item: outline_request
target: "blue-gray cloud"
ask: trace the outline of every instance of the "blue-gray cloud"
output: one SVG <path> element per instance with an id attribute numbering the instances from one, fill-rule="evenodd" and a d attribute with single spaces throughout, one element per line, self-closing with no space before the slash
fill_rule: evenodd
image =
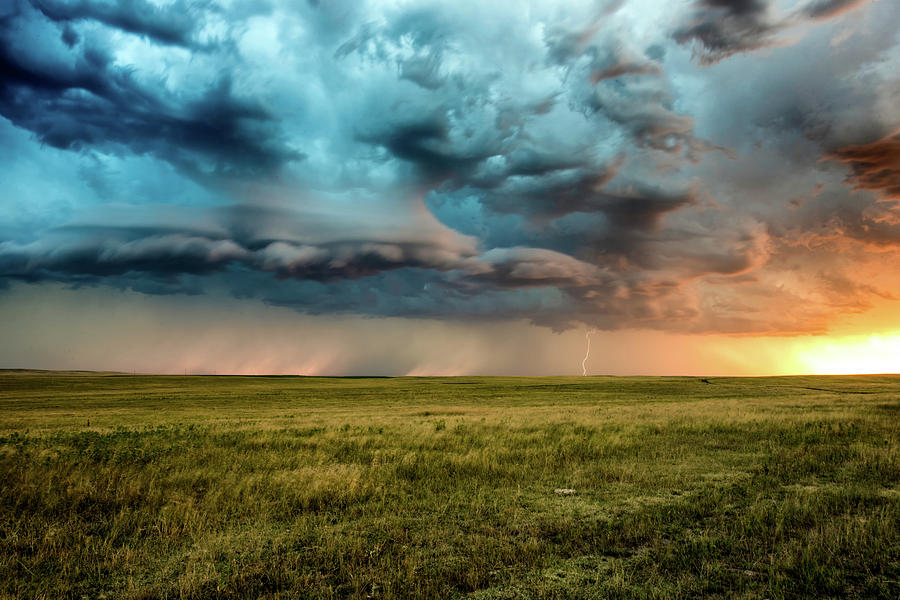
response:
<path id="1" fill-rule="evenodd" d="M 160 43 L 191 47 L 197 24 L 190 14 L 197 6 L 181 0 L 163 8 L 142 0 L 123 0 L 113 3 L 94 2 L 87 0 L 68 2 L 56 0 L 32 0 L 32 5 L 48 18 L 56 22 L 63 23 L 93 20 L 126 32 L 149 37 Z M 78 38 L 73 29 L 69 27 L 63 29 L 64 41 L 71 47 Z"/>
<path id="2" fill-rule="evenodd" d="M 95 17 L 111 27 L 121 27 L 123 31 L 151 35 L 155 41 L 165 32 L 181 31 L 188 22 L 178 5 L 169 8 L 164 19 L 161 12 L 136 1 L 112 5 L 85 2 L 73 4 L 39 2 L 40 13 L 23 2 L 16 13 L 0 20 L 0 68 L 4 74 L 0 92 L 0 113 L 14 124 L 32 131 L 42 142 L 55 147 L 74 150 L 95 149 L 112 152 L 122 149 L 139 154 L 150 154 L 194 173 L 271 172 L 287 161 L 301 159 L 303 154 L 280 143 L 276 117 L 253 98 L 236 95 L 229 72 L 215 74 L 190 95 L 167 90 L 163 79 L 140 82 L 129 65 L 116 65 L 110 43 L 88 38 L 79 44 L 70 26 L 63 28 L 58 43 L 34 50 L 28 35 L 50 34 L 48 24 L 40 18 L 47 13 L 53 21 Z"/>
<path id="3" fill-rule="evenodd" d="M 900 247 L 896 198 L 897 63 L 896 6 L 858 1 L 813 0 L 784 15 L 762 0 L 702 0 L 686 6 L 667 5 L 655 21 L 638 2 L 490 4 L 427 1 L 404 3 L 176 3 L 18 0 L 0 12 L 0 109 L 9 197 L 0 210 L 0 280 L 113 286 L 155 294 L 233 294 L 308 312 L 474 319 L 524 318 L 550 327 L 658 328 L 670 330 L 787 333 L 823 329 L 836 307 L 862 308 L 890 282 L 860 283 L 824 246 L 849 243 L 865 265 L 867 248 L 890 253 Z M 865 35 L 840 16 L 852 12 L 865 22 Z"/>

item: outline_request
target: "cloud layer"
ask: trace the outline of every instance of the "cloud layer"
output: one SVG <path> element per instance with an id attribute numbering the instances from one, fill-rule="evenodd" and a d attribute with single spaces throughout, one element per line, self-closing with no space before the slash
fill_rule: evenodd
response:
<path id="1" fill-rule="evenodd" d="M 152 294 L 234 295 L 313 314 L 339 313 L 473 320 L 526 319 L 548 327 L 647 328 L 686 332 L 791 334 L 823 331 L 843 315 L 859 312 L 900 290 L 900 280 L 889 268 L 900 247 L 900 110 L 897 106 L 900 7 L 890 2 L 815 0 L 789 8 L 762 0 L 702 0 L 684 5 L 636 0 L 621 2 L 320 2 L 186 3 L 16 0 L 0 12 L 0 122 L 2 179 L 8 183 L 0 213 L 0 281 L 106 286 Z"/>

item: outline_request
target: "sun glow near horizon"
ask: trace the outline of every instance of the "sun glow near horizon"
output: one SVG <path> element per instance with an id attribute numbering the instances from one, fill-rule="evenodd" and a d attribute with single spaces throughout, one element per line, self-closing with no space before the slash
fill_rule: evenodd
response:
<path id="1" fill-rule="evenodd" d="M 872 335 L 858 335 L 827 339 L 815 342 L 809 347 L 797 351 L 797 365 L 808 374 L 817 375 L 882 374 L 900 373 L 900 333 L 889 333 Z"/>

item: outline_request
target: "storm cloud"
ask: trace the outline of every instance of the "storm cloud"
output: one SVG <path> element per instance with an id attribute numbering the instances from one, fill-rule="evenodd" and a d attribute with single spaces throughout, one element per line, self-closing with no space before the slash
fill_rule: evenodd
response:
<path id="1" fill-rule="evenodd" d="M 229 72 L 217 73 L 189 92 L 166 89 L 164 75 L 141 81 L 132 65 L 116 64 L 114 48 L 107 39 L 78 36 L 69 25 L 61 29 L 55 41 L 49 22 L 95 19 L 123 32 L 145 34 L 153 41 L 183 41 L 178 32 L 191 30 L 184 7 L 172 6 L 165 13 L 138 1 L 115 4 L 35 2 L 40 12 L 21 2 L 14 13 L 0 19 L 0 68 L 4 74 L 0 89 L 0 113 L 11 122 L 34 133 L 41 142 L 62 149 L 150 154 L 181 168 L 200 173 L 270 172 L 287 161 L 301 159 L 303 154 L 280 143 L 276 116 L 250 96 L 236 95 Z M 43 42 L 36 49 L 32 35 Z"/>
<path id="2" fill-rule="evenodd" d="M 711 65 L 736 54 L 749 52 L 770 46 L 787 45 L 793 43 L 792 36 L 796 36 L 796 29 L 812 22 L 832 19 L 866 4 L 872 0 L 813 0 L 792 13 L 779 13 L 771 0 L 697 0 L 694 4 L 694 13 L 673 34 L 673 38 L 680 44 L 695 42 L 699 62 L 704 65 Z"/>
<path id="3" fill-rule="evenodd" d="M 184 46 L 188 47 L 192 45 L 192 40 L 197 25 L 190 13 L 194 7 L 189 3 L 180 1 L 163 8 L 142 0 L 128 0 L 112 3 L 103 3 L 84 0 L 77 2 L 67 2 L 56 0 L 35 0 L 31 3 L 44 15 L 54 21 L 61 23 L 94 20 L 129 33 L 150 37 L 157 42 Z M 71 36 L 73 29 L 64 29 L 64 35 Z"/>
<path id="4" fill-rule="evenodd" d="M 0 281 L 126 289 L 148 294 L 243 297 L 308 313 L 474 320 L 524 319 L 559 330 L 574 327 L 702 332 L 788 334 L 825 331 L 833 320 L 894 296 L 900 280 L 880 266 L 900 251 L 897 79 L 897 4 L 816 0 L 787 11 L 764 0 L 702 0 L 688 4 L 634 1 L 602 3 L 416 2 L 257 3 L 17 0 L 0 12 L 0 129 L 5 197 L 0 212 Z"/>
<path id="5" fill-rule="evenodd" d="M 894 199 L 900 199 L 900 131 L 881 139 L 867 144 L 851 145 L 840 148 L 830 154 L 829 158 L 847 163 L 851 167 L 853 175 L 850 180 L 857 188 L 880 191 Z"/>

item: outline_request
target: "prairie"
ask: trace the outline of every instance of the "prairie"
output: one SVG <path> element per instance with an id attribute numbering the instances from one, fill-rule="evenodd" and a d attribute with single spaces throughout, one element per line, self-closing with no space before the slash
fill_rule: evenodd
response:
<path id="1" fill-rule="evenodd" d="M 164 376 L 4 371 L 0 381 L 0 598 L 123 598 L 127 599 L 208 598 L 892 598 L 900 598 L 900 376 L 736 378 L 600 377 L 319 378 L 315 377 Z"/>

